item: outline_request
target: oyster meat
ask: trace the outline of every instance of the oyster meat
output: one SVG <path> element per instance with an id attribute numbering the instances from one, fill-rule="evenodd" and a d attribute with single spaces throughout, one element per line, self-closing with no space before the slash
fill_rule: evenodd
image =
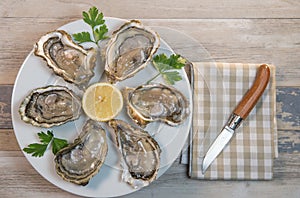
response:
<path id="1" fill-rule="evenodd" d="M 114 32 L 110 40 L 107 45 L 105 71 L 110 82 L 121 81 L 130 77 L 131 77 L 144 68 L 151 59 L 153 55 L 157 50 L 160 44 L 160 39 L 157 33 L 149 29 L 144 27 L 139 21 L 135 20 L 131 20 L 120 27 L 120 29 Z"/>
<path id="2" fill-rule="evenodd" d="M 114 129 L 116 137 L 118 147 L 122 156 L 122 161 L 121 165 L 123 169 L 122 179 L 133 187 L 138 188 L 146 186 L 150 184 L 154 180 L 155 180 L 158 172 L 160 161 L 160 155 L 161 151 L 159 146 L 157 142 L 145 131 L 141 129 L 133 127 L 124 121 L 116 119 L 109 121 L 109 125 Z"/>
<path id="3" fill-rule="evenodd" d="M 53 126 L 57 126 L 65 123 L 79 118 L 81 111 L 81 102 L 74 92 L 65 87 L 61 86 L 48 86 L 35 89 L 24 99 L 20 106 L 19 111 L 21 118 L 24 122 L 29 123 L 35 126 L 49 128 Z"/>
<path id="4" fill-rule="evenodd" d="M 39 56 L 46 60 L 49 67 L 58 75 L 68 82 L 76 84 L 79 88 L 85 88 L 90 80 L 94 76 L 94 72 L 93 70 L 95 66 L 97 52 L 94 48 L 86 49 L 77 44 L 73 42 L 71 36 L 66 32 L 62 30 L 55 30 L 57 31 L 50 32 L 40 38 L 40 40 L 36 43 L 34 47 L 34 51 L 35 55 Z"/>
<path id="5" fill-rule="evenodd" d="M 106 135 L 105 130 L 101 127 L 100 123 L 92 120 L 88 120 L 84 126 L 79 136 L 75 139 L 73 143 L 57 152 L 54 159 L 55 163 L 55 167 L 57 174 L 67 181 L 80 185 L 87 185 L 90 179 L 98 173 L 105 160 L 108 150 Z"/>
<path id="6" fill-rule="evenodd" d="M 189 107 L 189 103 L 185 96 L 179 91 L 173 87 L 162 84 L 150 84 L 146 85 L 142 85 L 135 88 L 128 88 L 126 89 L 124 98 L 126 98 L 127 104 L 127 113 L 136 123 L 142 127 L 145 127 L 149 122 L 158 121 L 162 121 L 172 126 L 176 126 L 184 122 L 188 116 L 190 112 Z"/>

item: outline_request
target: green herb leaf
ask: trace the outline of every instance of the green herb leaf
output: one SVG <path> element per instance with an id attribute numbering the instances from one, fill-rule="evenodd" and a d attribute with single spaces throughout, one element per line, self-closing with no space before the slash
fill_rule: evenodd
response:
<path id="1" fill-rule="evenodd" d="M 95 29 L 94 34 L 95 40 L 97 43 L 100 39 L 101 40 L 108 38 L 109 37 L 104 35 L 108 32 L 108 29 L 106 25 L 104 25 L 100 26 L 101 27 Z"/>
<path id="2" fill-rule="evenodd" d="M 48 147 L 49 144 L 53 145 L 52 146 L 52 150 L 53 154 L 55 154 L 61 149 L 67 146 L 68 145 L 67 140 L 56 138 L 54 136 L 52 131 L 48 130 L 47 133 L 42 132 L 38 133 L 38 136 L 40 140 L 41 144 L 37 143 L 29 144 L 28 147 L 24 148 L 23 151 L 29 154 L 32 154 L 33 157 L 39 157 L 43 156 Z"/>
<path id="3" fill-rule="evenodd" d="M 51 141 L 53 137 L 53 133 L 52 132 L 48 130 L 47 133 L 47 134 L 43 132 L 38 133 L 38 137 L 39 137 L 41 143 L 45 144 L 49 144 Z"/>
<path id="4" fill-rule="evenodd" d="M 169 65 L 164 63 L 158 62 L 153 62 L 153 64 L 157 70 L 161 73 L 165 71 L 172 70 L 170 69 L 175 69 L 173 68 Z"/>
<path id="5" fill-rule="evenodd" d="M 174 71 L 170 71 L 172 72 L 164 72 L 162 75 L 165 80 L 168 84 L 174 85 L 176 81 L 178 81 L 182 80 L 182 78 L 179 73 L 180 72 Z"/>
<path id="6" fill-rule="evenodd" d="M 82 32 L 80 33 L 76 33 L 72 35 L 75 41 L 79 43 L 80 44 L 86 42 L 94 42 L 91 38 L 90 33 L 88 32 Z"/>
<path id="7" fill-rule="evenodd" d="M 53 138 L 52 145 L 52 150 L 53 154 L 55 154 L 60 150 L 65 147 L 69 145 L 68 144 L 67 140 L 57 138 Z"/>
<path id="8" fill-rule="evenodd" d="M 89 9 L 89 13 L 88 13 L 84 11 L 83 10 L 82 16 L 83 14 L 83 20 L 92 27 L 93 30 L 97 25 L 101 25 L 104 24 L 105 20 L 103 20 L 103 12 L 99 13 L 98 9 L 95 7 L 93 7 Z"/>
<path id="9" fill-rule="evenodd" d="M 83 17 L 84 22 L 91 26 L 93 34 L 93 40 L 88 32 L 84 32 L 78 33 L 72 35 L 75 41 L 79 43 L 80 44 L 86 42 L 93 42 L 97 44 L 98 44 L 98 41 L 108 38 L 109 37 L 105 35 L 108 31 L 108 29 L 105 23 L 104 17 L 102 11 L 100 14 L 96 7 L 91 7 L 88 12 L 83 11 L 82 15 Z"/>
<path id="10" fill-rule="evenodd" d="M 163 63 L 167 64 L 168 62 L 168 58 L 164 53 L 162 54 L 156 55 L 153 59 L 154 62 L 159 63 Z"/>
<path id="11" fill-rule="evenodd" d="M 164 54 L 158 54 L 160 55 L 156 55 L 153 59 L 153 63 L 154 62 L 157 64 L 165 64 L 169 66 L 170 68 L 175 69 L 180 69 L 185 66 L 186 62 L 186 59 L 182 58 L 180 55 L 176 54 L 172 54 L 169 58 Z"/>
<path id="12" fill-rule="evenodd" d="M 169 65 L 174 68 L 179 69 L 180 69 L 185 66 L 186 62 L 186 59 L 182 58 L 180 55 L 176 54 L 172 54 L 168 60 L 169 61 Z"/>
<path id="13" fill-rule="evenodd" d="M 27 147 L 22 150 L 29 154 L 32 154 L 33 157 L 39 157 L 43 156 L 48 146 L 48 144 L 44 144 L 32 143 L 34 144 L 29 144 L 28 147 Z"/>
<path id="14" fill-rule="evenodd" d="M 169 57 L 168 57 L 164 54 L 159 54 L 154 57 L 152 61 L 154 66 L 162 76 L 166 82 L 167 83 L 173 85 L 174 85 L 176 81 L 178 81 L 182 80 L 182 78 L 179 73 L 180 72 L 174 71 L 170 71 L 168 70 L 180 69 L 185 66 L 186 62 L 186 59 L 182 58 L 181 56 L 177 54 L 173 54 Z M 160 75 L 156 75 L 150 80 L 146 83 L 149 83 L 157 77 Z"/>

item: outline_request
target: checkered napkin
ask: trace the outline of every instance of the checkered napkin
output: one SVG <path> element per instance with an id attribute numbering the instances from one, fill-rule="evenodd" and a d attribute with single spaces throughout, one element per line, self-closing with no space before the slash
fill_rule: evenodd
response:
<path id="1" fill-rule="evenodd" d="M 191 178 L 203 179 L 248 180 L 267 180 L 272 179 L 272 175 L 273 159 L 278 156 L 277 149 L 277 130 L 276 126 L 275 109 L 276 105 L 275 100 L 275 67 L 270 66 L 271 72 L 270 81 L 263 95 L 247 118 L 237 130 L 231 141 L 219 156 L 213 162 L 203 176 L 201 168 L 203 158 L 210 145 L 218 135 L 236 106 L 253 83 L 256 76 L 257 68 L 261 65 L 255 64 L 210 63 L 194 63 L 194 99 L 193 128 L 191 135 L 192 141 L 190 145 L 189 172 Z"/>

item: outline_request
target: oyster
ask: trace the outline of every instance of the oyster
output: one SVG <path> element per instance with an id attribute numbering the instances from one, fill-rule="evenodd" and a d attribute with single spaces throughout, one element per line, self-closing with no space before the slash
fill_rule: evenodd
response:
<path id="1" fill-rule="evenodd" d="M 168 86 L 161 84 L 150 84 L 148 85 L 142 85 L 134 89 L 132 88 L 127 88 L 125 92 L 125 97 L 127 101 L 127 113 L 136 123 L 142 127 L 145 127 L 149 122 L 158 121 L 162 121 L 172 126 L 176 126 L 182 123 L 188 116 L 190 112 L 189 109 L 189 104 L 187 100 L 183 94 L 173 87 Z"/>
<path id="2" fill-rule="evenodd" d="M 81 103 L 80 99 L 76 96 L 74 92 L 65 87 L 61 86 L 48 86 L 35 89 L 24 99 L 20 106 L 19 111 L 21 118 L 24 122 L 29 123 L 35 126 L 49 128 L 53 126 L 57 126 L 65 123 L 79 118 L 81 111 Z"/>
<path id="3" fill-rule="evenodd" d="M 66 32 L 62 30 L 55 30 L 57 31 L 50 32 L 40 38 L 40 40 L 36 43 L 34 47 L 34 51 L 35 55 L 39 56 L 46 60 L 49 67 L 58 75 L 68 82 L 74 83 L 81 88 L 85 88 L 85 87 L 94 75 L 93 70 L 95 66 L 97 51 L 93 48 L 85 49 L 73 42 L 71 36 Z"/>
<path id="4" fill-rule="evenodd" d="M 157 50 L 160 44 L 160 40 L 158 34 L 151 30 L 144 27 L 139 21 L 135 20 L 131 20 L 123 25 L 120 29 L 114 32 L 110 40 L 107 45 L 105 71 L 108 77 L 109 81 L 113 82 L 117 81 L 121 81 L 127 78 L 131 77 L 144 68 L 151 59 L 153 55 Z"/>
<path id="5" fill-rule="evenodd" d="M 147 132 L 137 128 L 133 127 L 124 121 L 115 119 L 108 122 L 110 126 L 114 129 L 116 137 L 118 147 L 122 156 L 122 161 L 121 165 L 123 169 L 122 179 L 133 187 L 138 188 L 143 187 L 149 185 L 152 181 L 156 179 L 157 173 L 159 168 L 160 160 L 160 154 L 161 150 L 158 144 Z"/>
<path id="6" fill-rule="evenodd" d="M 73 143 L 57 152 L 54 159 L 55 163 L 55 167 L 57 174 L 67 181 L 80 185 L 87 185 L 89 181 L 92 177 L 98 173 L 105 160 L 108 150 L 107 142 L 106 137 L 106 133 L 102 127 L 101 127 L 100 123 L 92 120 L 88 120 L 84 126 L 79 136 L 75 139 Z"/>

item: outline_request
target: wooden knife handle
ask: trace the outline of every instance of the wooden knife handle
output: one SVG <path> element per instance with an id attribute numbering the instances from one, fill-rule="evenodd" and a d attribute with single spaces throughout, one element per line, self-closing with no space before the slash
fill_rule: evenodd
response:
<path id="1" fill-rule="evenodd" d="M 263 93 L 269 81 L 270 75 L 270 70 L 268 65 L 266 64 L 262 64 L 258 69 L 256 76 L 256 78 L 252 86 L 244 96 L 243 98 L 237 106 L 234 111 L 234 113 L 242 118 L 243 120 L 246 119 L 249 114 Z"/>

